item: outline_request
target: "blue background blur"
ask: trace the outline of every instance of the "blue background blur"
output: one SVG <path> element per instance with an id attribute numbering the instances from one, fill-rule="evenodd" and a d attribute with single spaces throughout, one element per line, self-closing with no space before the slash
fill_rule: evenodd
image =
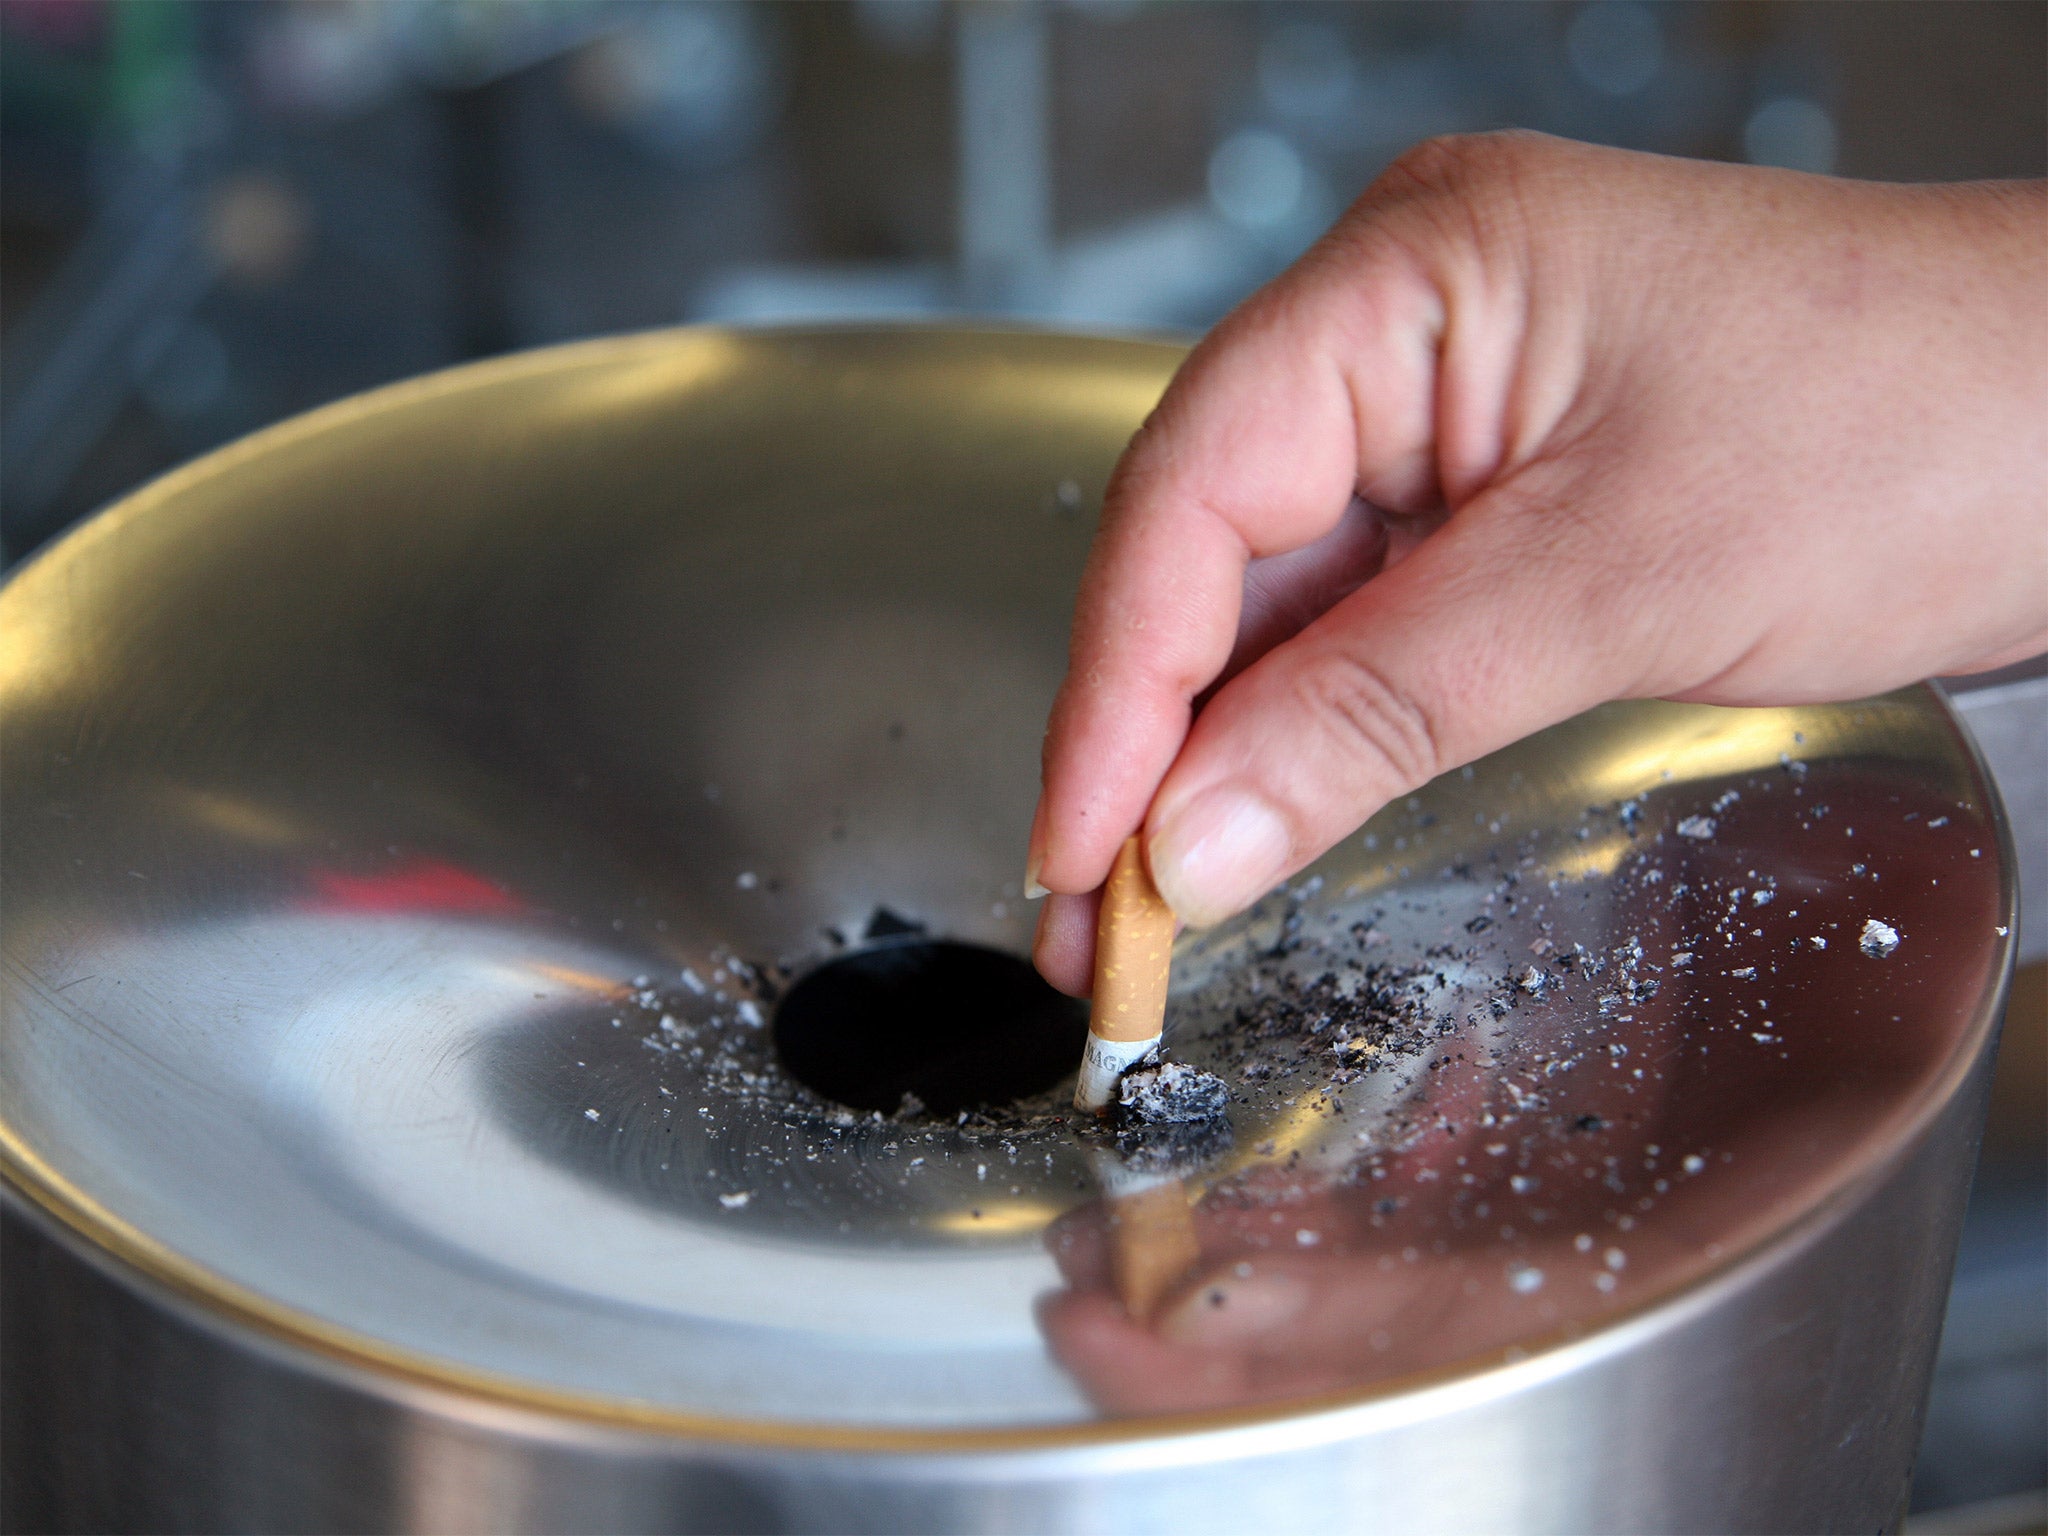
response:
<path id="1" fill-rule="evenodd" d="M 1901 179 L 2041 174 L 2048 134 L 2040 3 L 1740 4 L 938 3 L 928 0 L 780 4 L 365 0 L 186 4 L 171 0 L 0 0 L 0 546 L 15 560 L 112 495 L 202 449 L 338 395 L 466 358 L 588 334 L 684 321 L 1000 312 L 1086 326 L 1200 328 L 1282 266 L 1402 147 L 1430 133 L 1517 124 L 1615 144 Z"/>

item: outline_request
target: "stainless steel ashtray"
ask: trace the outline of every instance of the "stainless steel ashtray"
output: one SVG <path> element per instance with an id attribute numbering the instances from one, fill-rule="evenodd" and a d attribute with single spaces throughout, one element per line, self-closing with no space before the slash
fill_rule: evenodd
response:
<path id="1" fill-rule="evenodd" d="M 1041 727 L 1103 478 L 1181 355 L 1173 346 L 1031 334 L 907 331 L 652 334 L 520 356 L 377 392 L 273 429 L 156 482 L 61 543 L 0 590 L 5 910 L 0 1145 L 9 1201 L 42 1235 L 10 1278 L 10 1392 L 38 1395 L 4 1455 L 48 1524 L 533 1529 L 1851 1529 L 1894 1522 L 1903 1503 L 2008 960 L 2014 896 L 1999 811 L 1971 747 L 1931 690 L 1801 710 L 1614 705 L 1444 779 L 1389 811 L 1240 922 L 1182 941 L 1168 1042 L 1233 1085 L 1228 1128 L 1179 1160 L 1113 1144 L 1059 1109 L 1060 1009 L 1010 1014 L 1031 918 L 1016 885 Z M 1115 1286 L 1121 1199 L 1172 1179 L 1198 1252 L 1159 1315 L 1139 1321 Z M 895 989 L 965 1040 L 1010 1042 L 939 1104 L 833 1033 L 883 1029 Z"/>

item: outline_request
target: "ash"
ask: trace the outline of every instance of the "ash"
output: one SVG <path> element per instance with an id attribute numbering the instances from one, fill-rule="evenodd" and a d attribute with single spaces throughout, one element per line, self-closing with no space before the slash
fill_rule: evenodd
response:
<path id="1" fill-rule="evenodd" d="M 1162 1060 L 1155 1054 L 1136 1063 L 1120 1080 L 1117 1100 L 1112 1110 L 1116 1151 L 1129 1170 L 1146 1173 L 1190 1173 L 1228 1152 L 1235 1141 L 1228 1115 L 1232 1092 L 1222 1077 L 1182 1062 Z"/>
<path id="2" fill-rule="evenodd" d="M 1432 1043 L 1456 1028 L 1456 1018 L 1432 1008 L 1446 986 L 1437 966 L 1362 962 L 1326 952 L 1314 957 L 1328 966 L 1304 976 L 1294 971 L 1251 973 L 1229 1024 L 1209 1042 L 1217 1061 L 1247 1085 L 1275 1085 L 1295 1079 L 1340 1086 L 1364 1074 L 1424 1055 Z"/>
<path id="3" fill-rule="evenodd" d="M 938 1116 L 910 1097 L 893 1112 L 857 1112 L 824 1100 L 783 1072 L 763 1020 L 796 967 L 715 952 L 671 988 L 640 981 L 614 1011 L 646 1105 L 606 1102 L 602 1120 L 576 1131 L 646 1158 L 645 1184 L 688 1191 L 731 1221 L 845 1233 L 850 1200 L 865 1206 L 864 1231 L 909 1243 L 948 1189 L 976 1220 L 1003 1199 L 1056 1204 L 1094 1199 L 1108 1149 L 1133 1170 L 1173 1173 L 1234 1206 L 1272 1205 L 1276 1232 L 1297 1243 L 1293 1203 L 1319 1184 L 1371 1190 L 1358 1236 L 1426 1219 L 1518 1250 L 1544 1222 L 1563 1220 L 1581 1183 L 1617 1232 L 1627 1232 L 1684 1180 L 1709 1176 L 1730 1153 L 1685 1142 L 1658 1152 L 1659 1105 L 1683 1074 L 1778 1068 L 1798 1047 L 1772 1002 L 1815 980 L 1806 967 L 1853 944 L 1880 961 L 1898 950 L 1900 930 L 1874 917 L 1860 925 L 1766 863 L 1753 823 L 1773 813 L 1808 841 L 1804 867 L 1850 882 L 1891 877 L 1816 797 L 1830 774 L 1791 762 L 1728 786 L 1680 786 L 1586 808 L 1576 829 L 1523 831 L 1496 819 L 1437 830 L 1421 810 L 1362 841 L 1387 848 L 1377 890 L 1320 894 L 1316 880 L 1272 894 L 1241 922 L 1191 941 L 1167 1023 L 1176 1056 L 1129 1073 L 1108 1120 L 1072 1111 L 1069 1082 L 1026 1099 Z M 1603 1297 L 1622 1286 L 1618 1251 L 1569 1279 Z M 1560 1295 L 1567 1271 L 1548 1262 L 1506 1285 Z M 1407 1158 L 1430 1141 L 1477 1136 L 1443 1167 Z M 814 1165 L 859 1174 L 834 1183 Z"/>
<path id="4" fill-rule="evenodd" d="M 1120 1079 L 1118 1093 L 1118 1119 L 1145 1124 L 1187 1123 L 1212 1119 L 1226 1114 L 1230 1096 L 1227 1084 L 1218 1076 L 1178 1061 L 1158 1061 L 1136 1065 Z"/>

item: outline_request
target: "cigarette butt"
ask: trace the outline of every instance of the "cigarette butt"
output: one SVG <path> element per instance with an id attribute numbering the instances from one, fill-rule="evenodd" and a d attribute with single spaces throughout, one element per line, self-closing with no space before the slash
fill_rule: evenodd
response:
<path id="1" fill-rule="evenodd" d="M 1108 1209 L 1112 1225 L 1111 1270 L 1118 1295 L 1133 1320 L 1149 1322 L 1159 1305 L 1195 1265 L 1201 1254 L 1187 1191 L 1181 1179 L 1174 1178 L 1110 1200 Z"/>
<path id="2" fill-rule="evenodd" d="M 1121 846 L 1103 890 L 1097 933 L 1097 945 L 1089 1035 L 1075 1096 L 1076 1108 L 1099 1112 L 1106 1108 L 1120 1074 L 1158 1044 L 1162 1031 L 1175 925 L 1174 914 L 1157 892 L 1146 866 L 1140 840 L 1133 836 Z"/>
<path id="3" fill-rule="evenodd" d="M 1121 846 L 1104 889 L 1098 925 L 1094 991 L 1089 1032 L 1106 1041 L 1125 1042 L 1155 1038 L 1160 1034 L 1166 998 L 1175 918 L 1155 888 L 1145 863 L 1139 838 L 1132 837 Z"/>

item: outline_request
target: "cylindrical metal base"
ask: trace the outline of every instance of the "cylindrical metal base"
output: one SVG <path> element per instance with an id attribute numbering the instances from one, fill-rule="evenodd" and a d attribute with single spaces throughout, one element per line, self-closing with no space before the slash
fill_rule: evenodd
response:
<path id="1" fill-rule="evenodd" d="M 7 1217 L 3 1260 L 7 1418 L 0 1446 L 0 1519 L 7 1531 L 976 1532 L 1513 1531 L 1817 1532 L 1895 1530 L 1902 1514 L 1988 1082 L 1988 1058 L 1919 1145 L 1846 1211 L 1672 1307 L 1578 1346 L 1450 1386 L 1269 1426 L 1084 1449 L 959 1459 L 774 1455 L 633 1437 L 354 1380 L 195 1320 L 133 1279 L 118 1283 L 18 1217 Z"/>

